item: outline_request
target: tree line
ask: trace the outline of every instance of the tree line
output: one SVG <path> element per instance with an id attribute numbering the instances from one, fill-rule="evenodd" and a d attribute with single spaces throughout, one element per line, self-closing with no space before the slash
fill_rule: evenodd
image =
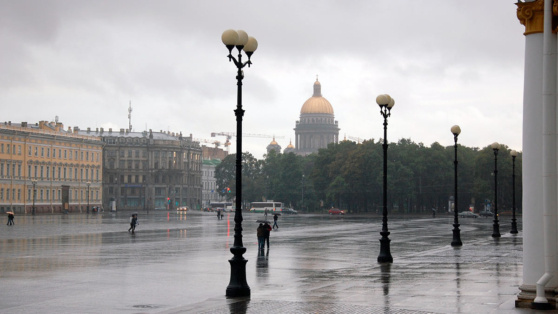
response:
<path id="1" fill-rule="evenodd" d="M 307 212 L 317 212 L 333 207 L 341 208 L 353 213 L 381 213 L 383 189 L 383 152 L 382 143 L 369 140 L 358 144 L 351 141 L 329 144 L 327 148 L 306 156 L 300 156 L 293 153 L 283 154 L 272 151 L 259 160 L 249 153 L 242 153 L 243 205 L 248 208 L 250 202 L 267 200 L 282 201 L 284 206 Z M 415 143 L 409 139 L 401 139 L 396 143 L 390 143 L 388 149 L 388 211 L 395 213 L 430 213 L 434 208 L 439 212 L 448 212 L 454 192 L 454 145 L 445 147 L 436 142 L 429 147 L 421 143 Z M 476 213 L 494 202 L 494 182 L 495 158 L 493 149 L 489 146 L 480 149 L 458 145 L 458 212 L 474 207 Z M 502 144 L 497 156 L 498 200 L 498 212 L 512 211 L 512 164 L 511 149 Z M 216 168 L 215 175 L 219 193 L 232 200 L 236 193 L 235 174 L 236 154 L 230 154 Z M 520 211 L 522 198 L 521 153 L 515 159 L 515 176 L 516 210 Z M 230 187 L 230 193 L 225 192 Z"/>

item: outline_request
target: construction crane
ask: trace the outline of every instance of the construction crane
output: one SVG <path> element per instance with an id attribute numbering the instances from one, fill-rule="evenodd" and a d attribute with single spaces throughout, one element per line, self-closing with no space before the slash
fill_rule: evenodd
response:
<path id="1" fill-rule="evenodd" d="M 230 139 L 231 141 L 231 138 L 236 136 L 236 133 L 232 132 L 211 132 L 211 137 L 221 136 L 225 136 L 226 137 L 226 141 L 224 145 L 228 153 L 231 144 Z M 249 137 L 270 138 L 285 138 L 282 136 L 278 136 L 262 134 L 258 134 L 242 133 L 243 138 L 244 137 Z"/>

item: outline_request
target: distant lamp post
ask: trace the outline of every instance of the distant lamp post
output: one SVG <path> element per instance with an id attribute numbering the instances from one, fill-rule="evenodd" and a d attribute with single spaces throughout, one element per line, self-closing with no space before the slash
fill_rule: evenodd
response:
<path id="1" fill-rule="evenodd" d="M 517 155 L 518 157 L 518 153 L 516 150 L 512 150 L 510 154 L 512 158 L 512 222 L 510 234 L 517 234 L 518 232 L 517 228 L 516 215 L 516 204 L 515 183 L 515 162 Z"/>
<path id="2" fill-rule="evenodd" d="M 380 112 L 384 119 L 383 127 L 384 125 L 383 152 L 383 207 L 382 230 L 380 233 L 381 237 L 380 242 L 381 246 L 380 249 L 380 253 L 377 259 L 378 263 L 392 263 L 393 259 L 390 252 L 390 240 L 388 237 L 390 233 L 388 230 L 387 215 L 387 151 L 388 147 L 387 132 L 387 128 L 388 124 L 387 119 L 390 115 L 390 112 L 394 105 L 394 99 L 387 94 L 384 94 L 377 96 L 376 101 L 380 108 Z"/>
<path id="3" fill-rule="evenodd" d="M 303 173 L 302 178 L 302 197 L 301 206 L 301 210 L 304 210 L 304 182 L 305 176 Z"/>
<path id="4" fill-rule="evenodd" d="M 32 215 L 35 215 L 36 211 L 35 205 L 36 197 L 36 190 L 37 180 L 32 180 L 33 192 L 33 196 L 32 211 Z"/>
<path id="5" fill-rule="evenodd" d="M 460 233 L 458 217 L 458 167 L 457 150 L 458 146 L 457 143 L 458 137 L 461 132 L 461 128 L 457 125 L 451 126 L 451 132 L 454 136 L 454 150 L 455 154 L 454 161 L 454 205 L 455 203 L 454 210 L 454 221 L 453 238 L 450 246 L 457 247 L 462 246 L 462 242 L 460 238 Z"/>
<path id="6" fill-rule="evenodd" d="M 90 188 L 91 182 L 88 182 L 86 183 L 87 187 L 87 205 L 86 212 L 89 213 L 90 203 Z"/>
<path id="7" fill-rule="evenodd" d="M 230 250 L 234 257 L 229 260 L 231 267 L 231 272 L 230 281 L 226 291 L 226 296 L 231 297 L 242 297 L 250 295 L 250 288 L 247 283 L 246 276 L 246 266 L 247 260 L 243 258 L 243 254 L 247 251 L 242 242 L 242 176 L 242 119 L 244 112 L 242 108 L 242 80 L 244 76 L 242 70 L 246 65 L 250 66 L 252 64 L 250 60 L 251 56 L 257 48 L 258 44 L 255 38 L 249 37 L 245 31 L 240 30 L 236 31 L 231 29 L 222 33 L 222 41 L 226 46 L 229 51 L 228 60 L 233 61 L 237 69 L 237 107 L 235 113 L 237 124 L 236 167 L 236 183 L 235 226 L 234 243 Z M 242 63 L 242 49 L 246 53 L 248 60 Z M 232 50 L 236 47 L 238 51 L 238 60 L 232 54 Z"/>
<path id="8" fill-rule="evenodd" d="M 490 145 L 494 152 L 494 158 L 495 162 L 494 175 L 494 211 L 493 231 L 492 236 L 493 238 L 497 238 L 501 237 L 499 229 L 498 212 L 498 179 L 497 160 L 498 152 L 500 148 L 500 144 L 496 142 Z"/>

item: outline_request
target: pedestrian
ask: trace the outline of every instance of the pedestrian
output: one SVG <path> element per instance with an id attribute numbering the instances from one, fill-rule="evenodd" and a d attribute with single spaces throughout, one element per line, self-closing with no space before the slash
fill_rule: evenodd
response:
<path id="1" fill-rule="evenodd" d="M 14 225 L 14 214 L 12 212 L 8 212 L 8 220 L 7 225 Z"/>
<path id="2" fill-rule="evenodd" d="M 219 221 L 221 218 L 221 213 L 220 209 L 217 209 L 217 215 Z"/>
<path id="3" fill-rule="evenodd" d="M 266 209 L 268 208 L 264 209 L 264 216 L 267 221 L 268 212 L 268 209 Z"/>
<path id="4" fill-rule="evenodd" d="M 265 244 L 266 242 L 268 250 L 270 246 L 269 244 L 270 230 L 271 232 L 272 228 L 266 221 L 265 224 L 263 226 L 264 244 L 263 246 L 262 244 L 262 249 L 264 248 Z"/>
<path id="5" fill-rule="evenodd" d="M 432 208 L 432 217 L 435 218 L 436 214 L 436 209 L 434 208 Z"/>
<path id="6" fill-rule="evenodd" d="M 135 232 L 135 228 L 138 223 L 138 219 L 137 214 L 133 214 L 130 220 L 130 227 L 128 231 L 132 233 L 133 235 Z"/>
<path id="7" fill-rule="evenodd" d="M 276 213 L 273 217 L 274 222 L 273 226 L 273 230 L 276 226 L 278 230 L 279 228 L 277 222 L 278 219 L 278 215 Z"/>
<path id="8" fill-rule="evenodd" d="M 259 250 L 263 250 L 264 248 L 264 230 L 263 225 L 264 224 L 260 223 L 257 229 L 258 248 Z"/>

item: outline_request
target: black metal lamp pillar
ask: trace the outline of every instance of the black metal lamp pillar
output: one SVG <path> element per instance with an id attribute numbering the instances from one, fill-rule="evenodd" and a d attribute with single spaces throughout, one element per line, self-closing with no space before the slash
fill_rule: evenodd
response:
<path id="1" fill-rule="evenodd" d="M 88 182 L 86 183 L 87 187 L 87 205 L 86 212 L 89 213 L 90 203 L 90 188 L 91 182 Z"/>
<path id="2" fill-rule="evenodd" d="M 245 31 L 226 30 L 222 35 L 222 40 L 229 51 L 229 61 L 233 61 L 237 69 L 237 108 L 234 112 L 236 117 L 237 123 L 236 170 L 236 191 L 235 214 L 234 243 L 230 250 L 234 256 L 229 261 L 231 268 L 230 282 L 226 290 L 226 296 L 231 297 L 243 297 L 250 296 L 250 288 L 247 283 L 246 276 L 246 266 L 247 260 L 242 256 L 246 251 L 242 241 L 242 163 L 242 119 L 244 112 L 242 108 L 242 85 L 243 73 L 242 69 L 247 65 L 251 65 L 250 57 L 257 48 L 258 43 L 255 38 L 249 37 Z M 242 63 L 242 49 L 246 54 L 249 60 Z M 238 51 L 238 60 L 232 54 L 232 50 L 236 47 Z"/>
<path id="3" fill-rule="evenodd" d="M 459 210 L 458 203 L 458 170 L 457 147 L 458 147 L 457 143 L 458 137 L 461 131 L 459 125 L 455 125 L 450 129 L 454 136 L 454 144 L 455 142 L 454 149 L 455 153 L 454 164 L 454 220 L 453 227 L 454 225 L 453 234 L 453 238 L 450 246 L 457 247 L 462 246 L 462 242 L 460 236 L 460 231 L 459 227 L 460 225 L 458 219 L 458 208 Z"/>
<path id="4" fill-rule="evenodd" d="M 383 154 L 383 207 L 382 230 L 380 233 L 381 237 L 380 242 L 380 253 L 377 259 L 378 263 L 392 263 L 393 259 L 390 252 L 390 240 L 388 237 L 390 233 L 388 230 L 387 217 L 387 151 L 388 147 L 387 134 L 387 128 L 388 124 L 387 119 L 390 116 L 390 112 L 394 105 L 394 99 L 387 94 L 384 94 L 377 96 L 376 101 L 380 108 L 380 112 L 384 119 L 383 127 L 384 125 Z"/>
<path id="5" fill-rule="evenodd" d="M 301 208 L 299 209 L 304 210 L 304 182 L 305 176 L 303 173 L 302 178 L 302 195 Z"/>
<path id="6" fill-rule="evenodd" d="M 36 188 L 37 180 L 32 180 L 33 190 L 33 198 L 32 211 L 32 215 L 35 215 L 36 211 L 35 205 L 36 197 Z"/>
<path id="7" fill-rule="evenodd" d="M 494 178 L 494 212 L 493 231 L 492 236 L 493 238 L 497 238 L 501 237 L 499 229 L 498 212 L 498 180 L 497 173 L 498 175 L 497 164 L 497 160 L 498 152 L 500 148 L 500 144 L 496 142 L 494 142 L 491 146 L 494 152 L 495 161 Z"/>
<path id="8" fill-rule="evenodd" d="M 512 158 L 512 222 L 510 234 L 517 234 L 518 232 L 517 228 L 516 215 L 516 204 L 515 183 L 515 160 L 518 154 L 518 152 L 514 150 L 512 150 L 510 154 L 511 154 Z"/>

